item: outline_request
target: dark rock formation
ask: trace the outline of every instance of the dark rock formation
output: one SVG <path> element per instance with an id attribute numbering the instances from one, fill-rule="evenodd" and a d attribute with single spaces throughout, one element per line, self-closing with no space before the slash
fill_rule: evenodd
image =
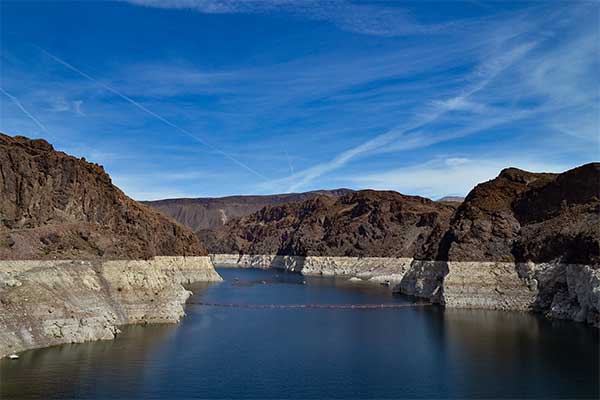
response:
<path id="1" fill-rule="evenodd" d="M 536 310 L 554 318 L 571 319 L 600 326 L 600 163 L 592 163 L 558 174 L 532 173 L 512 168 L 503 170 L 497 178 L 476 186 L 457 210 L 439 247 L 438 258 L 449 261 L 445 273 L 438 285 L 443 288 L 443 300 L 446 305 L 470 307 L 474 305 L 499 308 Z"/>
<path id="2" fill-rule="evenodd" d="M 23 137 L 12 137 L 0 134 L 0 259 L 35 259 L 148 258 L 158 255 L 205 255 L 206 252 L 192 232 L 156 210 L 132 200 L 112 184 L 111 180 L 102 167 L 54 150 L 49 143 L 41 139 L 33 140 Z"/>
<path id="3" fill-rule="evenodd" d="M 301 202 L 319 196 L 338 197 L 353 191 L 346 189 L 336 189 L 334 190 L 323 190 L 301 193 L 278 194 L 272 195 L 233 196 L 218 198 L 193 198 L 171 199 L 142 202 L 159 210 L 172 217 L 180 223 L 191 228 L 195 232 L 206 229 L 213 229 L 224 225 L 230 220 L 252 214 L 265 206 L 293 202 Z"/>
<path id="4" fill-rule="evenodd" d="M 454 207 L 419 197 L 402 195 L 396 192 L 366 190 L 349 193 L 341 197 L 319 196 L 305 201 L 265 207 L 253 214 L 230 222 L 218 229 L 198 232 L 211 253 L 276 254 L 295 255 L 405 257 L 427 258 L 435 256 L 437 244 L 448 226 Z"/>
<path id="5" fill-rule="evenodd" d="M 504 169 L 496 179 L 475 186 L 457 210 L 440 246 L 438 259 L 456 261 L 558 262 L 572 264 L 600 264 L 600 163 L 590 163 L 560 174 L 533 173 L 513 168 Z"/>

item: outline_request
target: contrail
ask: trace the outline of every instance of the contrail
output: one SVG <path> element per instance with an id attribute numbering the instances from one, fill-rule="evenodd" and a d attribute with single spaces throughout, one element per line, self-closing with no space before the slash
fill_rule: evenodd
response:
<path id="1" fill-rule="evenodd" d="M 437 120 L 452 109 L 448 107 L 437 107 L 437 109 L 420 118 L 414 123 L 402 128 L 390 130 L 354 147 L 340 153 L 331 160 L 306 169 L 297 173 L 295 178 L 300 178 L 288 188 L 288 192 L 293 192 L 326 173 L 339 169 L 352 160 L 364 154 L 387 145 L 401 136 L 415 131 Z M 467 100 L 476 93 L 484 89 L 502 72 L 513 64 L 538 44 L 535 42 L 528 42 L 515 47 L 493 60 L 484 62 L 471 74 L 475 77 L 484 76 L 480 80 L 463 88 L 460 94 L 448 100 L 461 101 Z"/>
<path id="2" fill-rule="evenodd" d="M 0 92 L 2 93 L 10 99 L 21 111 L 31 119 L 34 123 L 40 127 L 43 131 L 48 132 L 48 131 L 45 126 L 26 109 L 25 108 L 16 97 L 12 95 L 0 87 Z"/>
<path id="3" fill-rule="evenodd" d="M 264 180 L 268 180 L 268 178 L 240 161 L 201 138 L 193 134 L 192 133 L 150 110 L 141 104 L 108 85 L 98 80 L 86 73 L 82 71 L 65 61 L 55 56 L 39 46 L 34 46 L 58 63 L 75 72 L 116 95 L 141 110 L 180 132 L 204 145 L 212 150 L 225 157 L 234 163 L 250 172 Z"/>

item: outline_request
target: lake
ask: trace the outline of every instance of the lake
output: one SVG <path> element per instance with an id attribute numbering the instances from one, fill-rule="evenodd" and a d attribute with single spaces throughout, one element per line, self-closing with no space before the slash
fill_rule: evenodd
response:
<path id="1" fill-rule="evenodd" d="M 508 397 L 514 398 L 599 397 L 599 330 L 579 323 L 548 320 L 540 316 L 525 313 L 475 310 L 454 310 L 431 306 L 378 309 L 250 308 L 207 306 L 196 303 L 260 304 L 410 304 L 414 299 L 391 294 L 388 288 L 356 283 L 341 279 L 302 276 L 273 270 L 237 269 L 219 269 L 226 282 L 208 286 L 198 285 L 186 309 L 187 315 L 179 325 L 127 326 L 116 340 L 59 346 L 24 352 L 19 360 L 0 359 L 0 398 L 127 398 L 407 398 Z"/>

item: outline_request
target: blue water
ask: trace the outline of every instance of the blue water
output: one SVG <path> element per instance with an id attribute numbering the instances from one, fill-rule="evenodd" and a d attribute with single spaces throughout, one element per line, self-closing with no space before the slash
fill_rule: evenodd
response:
<path id="1" fill-rule="evenodd" d="M 470 397 L 599 398 L 599 331 L 583 324 L 548 320 L 531 314 L 472 310 L 445 310 L 437 306 L 377 310 L 315 309 L 257 309 L 209 307 L 189 303 L 186 317 L 180 325 L 134 326 L 126 328 L 117 340 L 55 347 L 25 352 L 18 361 L 0 360 L 0 398 L 252 398 L 447 398 Z M 387 288 L 368 286 L 330 278 L 309 278 L 275 271 L 219 269 L 226 282 L 206 287 L 198 286 L 191 302 L 262 304 L 277 303 L 300 304 L 337 304 L 410 303 L 412 299 L 392 296 Z"/>

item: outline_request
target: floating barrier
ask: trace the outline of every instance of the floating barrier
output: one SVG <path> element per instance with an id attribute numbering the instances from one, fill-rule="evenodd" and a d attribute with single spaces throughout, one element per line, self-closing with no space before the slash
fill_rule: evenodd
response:
<path id="1" fill-rule="evenodd" d="M 221 303 L 199 302 L 191 302 L 187 304 L 192 304 L 213 307 L 238 308 L 250 308 L 273 309 L 382 309 L 395 308 L 420 307 L 434 305 L 431 303 L 424 303 L 396 304 L 392 303 L 382 304 L 253 304 L 231 303 Z"/>

